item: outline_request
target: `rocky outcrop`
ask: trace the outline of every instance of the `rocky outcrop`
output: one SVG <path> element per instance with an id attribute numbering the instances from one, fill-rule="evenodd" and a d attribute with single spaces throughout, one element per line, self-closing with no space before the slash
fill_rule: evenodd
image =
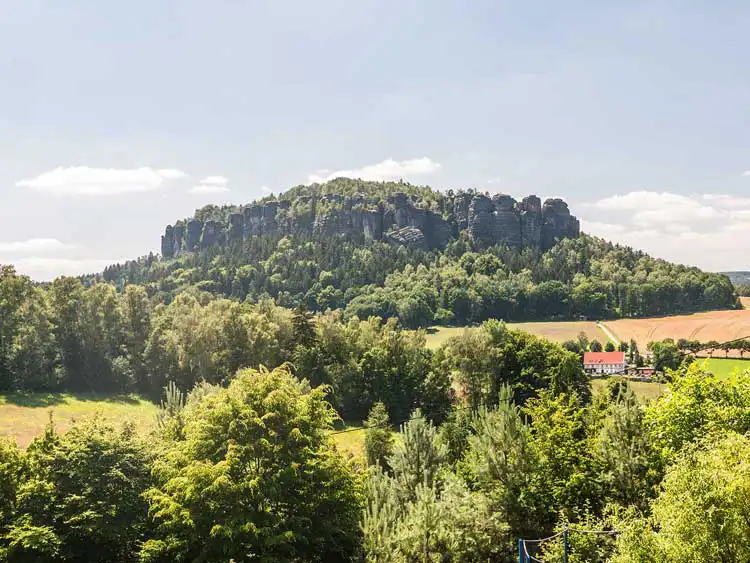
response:
<path id="1" fill-rule="evenodd" d="M 209 220 L 204 223 L 201 238 L 200 248 L 205 249 L 215 245 L 222 245 L 224 242 L 224 233 L 222 225 L 218 222 L 214 220 Z"/>
<path id="2" fill-rule="evenodd" d="M 227 234 L 227 241 L 230 245 L 243 240 L 244 235 L 244 216 L 240 213 L 232 213 L 229 217 L 229 228 Z"/>
<path id="3" fill-rule="evenodd" d="M 427 242 L 424 234 L 420 229 L 413 227 L 405 227 L 386 233 L 385 240 L 392 244 L 401 245 L 417 248 L 426 249 L 427 247 Z"/>
<path id="4" fill-rule="evenodd" d="M 545 249 L 552 247 L 558 239 L 573 237 L 578 236 L 580 229 L 579 220 L 571 215 L 567 203 L 560 199 L 557 198 L 545 200 L 542 212 L 543 223 L 542 228 L 542 247 Z"/>
<path id="5" fill-rule="evenodd" d="M 186 250 L 191 251 L 196 250 L 202 234 L 203 228 L 203 224 L 196 219 L 192 219 L 187 223 L 186 244 Z"/>
<path id="6" fill-rule="evenodd" d="M 495 195 L 491 200 L 487 196 L 480 194 L 474 196 L 469 207 L 468 216 L 468 231 L 471 238 L 477 246 L 484 247 L 499 244 L 515 248 L 529 246 L 545 250 L 554 245 L 557 240 L 568 237 L 573 238 L 579 236 L 580 228 L 578 220 L 570 214 L 567 204 L 559 199 L 547 199 L 542 207 L 538 196 L 529 196 L 523 199 L 520 204 L 510 196 L 502 194 Z"/>
<path id="7" fill-rule="evenodd" d="M 176 250 L 174 246 L 174 229 L 172 225 L 168 225 L 165 230 L 165 234 L 161 238 L 161 252 L 162 256 L 171 256 L 175 254 Z"/>
<path id="8" fill-rule="evenodd" d="M 541 247 L 542 233 L 542 206 L 541 201 L 536 195 L 531 195 L 524 198 L 521 202 L 519 208 L 519 215 L 521 230 L 521 238 L 523 243 L 528 246 L 537 247 Z"/>
<path id="9" fill-rule="evenodd" d="M 571 215 L 566 203 L 559 199 L 548 199 L 543 204 L 537 196 L 531 195 L 518 202 L 507 194 L 484 195 L 473 192 L 450 192 L 439 197 L 437 205 L 427 206 L 414 197 L 401 193 L 393 193 L 383 201 L 360 193 L 347 197 L 337 194 L 328 194 L 317 197 L 305 195 L 294 200 L 268 201 L 227 210 L 223 219 L 215 217 L 201 221 L 195 218 L 167 226 L 161 240 L 161 252 L 164 257 L 172 257 L 184 252 L 196 251 L 216 245 L 234 244 L 251 237 L 270 235 L 305 234 L 328 237 L 361 237 L 365 240 L 384 240 L 390 243 L 428 249 L 442 248 L 465 232 L 477 248 L 484 248 L 494 245 L 506 245 L 513 248 L 528 246 L 545 250 L 561 238 L 578 236 L 580 227 L 577 219 Z"/>
<path id="10" fill-rule="evenodd" d="M 490 199 L 484 195 L 478 195 L 473 198 L 469 207 L 468 216 L 468 229 L 471 239 L 477 244 L 483 246 L 491 246 L 494 242 L 496 232 L 493 213 L 493 205 Z"/>

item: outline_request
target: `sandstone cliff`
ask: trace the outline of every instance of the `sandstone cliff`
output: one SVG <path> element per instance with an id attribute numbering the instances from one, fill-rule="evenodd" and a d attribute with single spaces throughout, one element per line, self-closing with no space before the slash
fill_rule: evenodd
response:
<path id="1" fill-rule="evenodd" d="M 186 252 L 201 250 L 211 246 L 232 244 L 250 237 L 274 234 L 304 234 L 308 235 L 362 237 L 366 240 L 380 240 L 423 248 L 442 248 L 465 232 L 478 249 L 500 244 L 515 248 L 528 246 L 545 250 L 562 238 L 578 237 L 580 229 L 578 220 L 571 214 L 566 203 L 560 199 L 548 199 L 543 204 L 537 196 L 531 195 L 519 202 L 505 194 L 487 195 L 469 192 L 441 194 L 438 203 L 429 208 L 415 196 L 397 192 L 383 199 L 363 194 L 348 196 L 329 194 L 255 203 L 229 210 L 221 216 L 201 220 L 194 218 L 167 226 L 161 242 L 161 254 L 167 258 Z"/>

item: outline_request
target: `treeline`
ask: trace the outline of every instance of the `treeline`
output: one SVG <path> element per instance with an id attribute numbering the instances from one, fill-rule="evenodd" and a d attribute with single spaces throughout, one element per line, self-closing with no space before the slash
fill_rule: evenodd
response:
<path id="1" fill-rule="evenodd" d="M 150 257 L 107 268 L 99 279 L 113 283 L 121 290 L 129 284 L 143 285 L 151 295 L 166 303 L 190 287 L 233 299 L 258 302 L 266 297 L 287 308 L 302 304 L 312 311 L 343 310 L 347 317 L 397 317 L 404 327 L 414 328 L 438 324 L 469 324 L 496 317 L 507 321 L 593 319 L 666 315 L 738 307 L 734 287 L 726 276 L 657 260 L 643 253 L 584 235 L 576 239 L 564 239 L 545 253 L 529 248 L 518 250 L 498 246 L 476 253 L 465 234 L 442 251 L 427 251 L 335 237 L 315 238 L 300 236 L 277 237 L 269 236 L 254 237 L 228 248 L 213 247 L 166 261 Z"/>
<path id="2" fill-rule="evenodd" d="M 384 403 L 374 403 L 366 424 L 366 463 L 340 456 L 331 436 L 336 418 L 327 387 L 312 387 L 306 374 L 286 367 L 239 371 L 226 386 L 199 383 L 186 395 L 171 386 L 163 399 L 158 428 L 148 437 L 95 420 L 76 423 L 65 435 L 51 426 L 24 451 L 0 439 L 0 560 L 11 562 L 135 562 L 364 561 L 376 563 L 518 561 L 517 540 L 549 537 L 564 527 L 612 532 L 608 534 L 569 533 L 570 561 L 629 563 L 676 563 L 685 561 L 742 563 L 750 559 L 750 438 L 750 373 L 740 374 L 734 386 L 691 365 L 672 375 L 669 391 L 645 407 L 622 380 L 593 396 L 573 353 L 493 322 L 448 342 L 435 354 L 468 399 L 453 401 L 443 422 L 417 408 L 400 428 L 399 437 L 390 432 L 395 418 Z M 562 563 L 562 537 L 526 546 L 533 557 L 551 563 Z"/>
<path id="3" fill-rule="evenodd" d="M 274 367 L 289 363 L 295 373 L 303 374 L 314 386 L 328 385 L 330 401 L 344 418 L 362 420 L 375 402 L 384 402 L 395 421 L 403 420 L 417 407 L 439 421 L 447 415 L 453 395 L 451 387 L 454 376 L 462 381 L 462 389 L 478 404 L 494 396 L 500 381 L 513 384 L 519 397 L 532 395 L 535 389 L 583 379 L 578 358 L 557 345 L 524 333 L 507 330 L 501 322 L 490 323 L 505 342 L 502 354 L 490 351 L 489 344 L 477 340 L 468 354 L 433 353 L 425 347 L 424 333 L 401 331 L 396 320 L 343 318 L 340 311 L 317 316 L 302 308 L 290 310 L 264 300 L 257 304 L 243 303 L 194 291 L 183 292 L 167 305 L 149 297 L 144 287 L 129 285 L 119 294 L 112 285 L 100 283 L 87 288 L 75 278 L 60 278 L 44 290 L 6 267 L 0 276 L 0 390 L 59 390 L 109 392 L 135 392 L 157 399 L 169 382 L 185 392 L 200 382 L 226 385 L 240 368 Z"/>
<path id="4" fill-rule="evenodd" d="M 672 338 L 661 342 L 673 342 L 680 351 L 698 354 L 712 355 L 718 351 L 723 351 L 727 357 L 730 352 L 738 352 L 742 358 L 746 352 L 750 352 L 750 340 L 742 338 L 731 341 L 721 342 L 714 340 L 703 342 L 697 340 L 680 338 L 675 342 Z"/>

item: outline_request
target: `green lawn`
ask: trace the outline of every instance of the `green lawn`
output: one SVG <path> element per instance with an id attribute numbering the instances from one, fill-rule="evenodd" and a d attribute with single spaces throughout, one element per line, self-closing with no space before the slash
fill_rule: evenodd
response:
<path id="1" fill-rule="evenodd" d="M 22 447 L 27 447 L 34 437 L 40 435 L 48 422 L 51 412 L 56 428 L 61 431 L 68 430 L 74 421 L 97 415 L 116 424 L 131 422 L 135 424 L 138 431 L 146 433 L 154 427 L 158 406 L 137 396 L 116 396 L 78 395 L 63 393 L 16 393 L 7 395 L 0 395 L 0 437 L 12 438 Z M 358 425 L 347 425 L 340 429 L 349 431 L 333 435 L 334 442 L 340 451 L 359 457 L 364 455 L 364 443 L 365 429 Z"/>
<path id="2" fill-rule="evenodd" d="M 708 369 L 713 373 L 718 376 L 726 378 L 730 377 L 735 370 L 745 371 L 750 369 L 750 360 L 734 358 L 725 359 L 723 358 L 709 358 L 707 362 Z M 698 359 L 699 362 L 704 360 Z"/>
<path id="3" fill-rule="evenodd" d="M 364 458 L 365 452 L 364 448 L 365 428 L 358 425 L 346 425 L 345 427 L 336 429 L 332 437 L 335 444 L 338 450 L 343 453 L 349 453 L 356 457 L 360 457 Z"/>
<path id="4" fill-rule="evenodd" d="M 131 421 L 139 431 L 146 432 L 153 427 L 156 419 L 157 405 L 136 396 L 112 396 L 80 395 L 53 393 L 18 393 L 0 396 L 0 436 L 15 439 L 21 447 L 26 447 L 34 437 L 40 434 L 49 420 L 51 411 L 56 427 L 62 431 L 67 430 L 73 422 L 99 413 L 103 418 L 117 424 Z"/>
<path id="5" fill-rule="evenodd" d="M 667 387 L 665 384 L 654 382 L 634 381 L 629 379 L 628 383 L 636 395 L 644 401 L 649 401 L 658 398 L 664 391 Z M 609 378 L 599 378 L 591 380 L 592 388 L 595 393 L 601 392 L 606 386 L 611 377 Z"/>

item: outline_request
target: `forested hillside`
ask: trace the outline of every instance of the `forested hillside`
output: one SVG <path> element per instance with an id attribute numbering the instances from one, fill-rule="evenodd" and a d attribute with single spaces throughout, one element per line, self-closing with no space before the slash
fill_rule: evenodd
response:
<path id="1" fill-rule="evenodd" d="M 269 198 L 243 208 L 209 206 L 197 211 L 195 217 L 168 227 L 161 243 L 167 258 L 148 257 L 107 268 L 98 280 L 114 283 L 120 290 L 128 284 L 144 285 L 149 295 L 167 303 L 185 289 L 194 288 L 228 298 L 257 302 L 268 296 L 281 306 L 292 307 L 302 304 L 311 311 L 343 310 L 346 317 L 397 317 L 405 327 L 482 322 L 489 317 L 515 321 L 649 316 L 736 307 L 734 289 L 727 277 L 669 263 L 638 251 L 578 233 L 578 223 L 561 200 L 548 200 L 543 204 L 533 195 L 518 203 L 507 195 L 488 196 L 474 192 L 440 192 L 399 183 L 374 183 L 341 179 L 319 186 L 296 187 L 275 199 Z"/>

